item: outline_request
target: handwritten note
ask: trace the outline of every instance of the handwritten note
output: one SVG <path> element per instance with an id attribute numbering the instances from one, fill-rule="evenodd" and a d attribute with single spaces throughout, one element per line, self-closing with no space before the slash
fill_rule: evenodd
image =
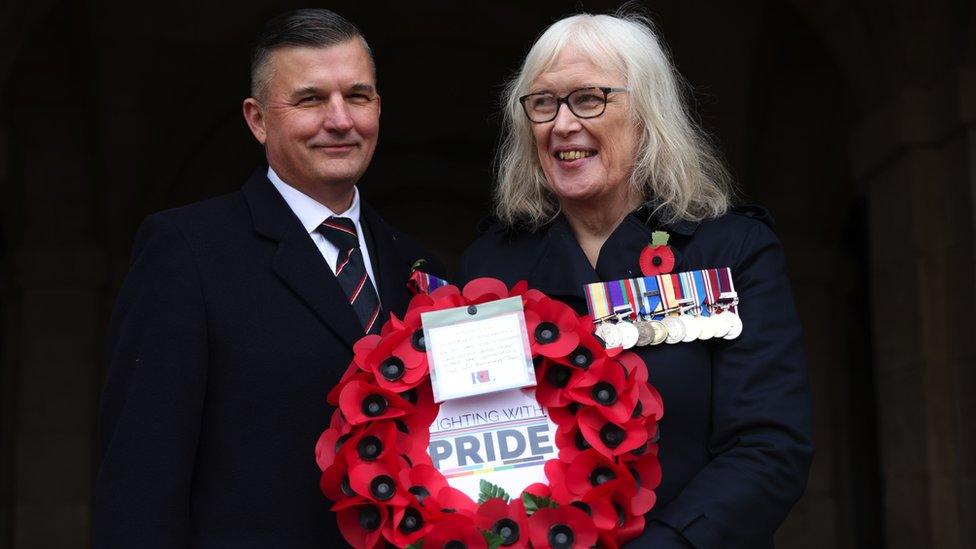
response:
<path id="1" fill-rule="evenodd" d="M 488 316 L 482 319 L 469 320 L 432 327 L 428 327 L 428 318 L 424 317 L 426 342 L 431 369 L 435 400 L 441 401 L 509 389 L 534 385 L 535 381 L 528 341 L 524 325 L 524 318 L 520 302 L 518 311 Z"/>

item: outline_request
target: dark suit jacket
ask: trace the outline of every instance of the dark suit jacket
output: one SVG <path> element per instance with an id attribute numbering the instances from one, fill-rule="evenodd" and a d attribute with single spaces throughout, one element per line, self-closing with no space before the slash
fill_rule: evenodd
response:
<path id="1" fill-rule="evenodd" d="M 745 328 L 738 340 L 714 340 L 635 348 L 648 366 L 651 381 L 663 396 L 665 416 L 660 425 L 660 455 L 663 479 L 643 537 L 629 544 L 633 547 L 645 547 L 758 548 L 772 546 L 772 535 L 804 490 L 812 453 L 810 396 L 798 319 L 785 272 L 781 246 L 767 225 L 753 217 L 763 217 L 762 209 L 748 209 L 699 223 L 680 222 L 664 228 L 643 209 L 627 217 L 603 245 L 595 270 L 589 263 L 563 217 L 538 232 L 517 231 L 496 225 L 470 246 L 461 259 L 458 283 L 482 276 L 497 277 L 509 284 L 525 278 L 530 285 L 586 313 L 583 284 L 641 276 L 637 257 L 650 240 L 652 231 L 659 228 L 669 231 L 677 259 L 674 272 L 730 266 L 741 301 L 739 310 Z"/>
<path id="2" fill-rule="evenodd" d="M 96 484 L 95 547 L 204 547 L 209 548 L 334 547 L 341 539 L 329 503 L 320 492 L 313 449 L 330 416 L 325 394 L 340 378 L 352 358 L 352 345 L 363 331 L 339 284 L 307 232 L 263 172 L 258 172 L 236 193 L 150 216 L 136 236 L 131 270 L 120 293 L 108 333 L 109 368 L 101 402 L 100 430 L 103 456 Z M 364 202 L 361 212 L 384 313 L 403 314 L 410 297 L 405 285 L 413 262 L 425 257 L 436 273 L 440 265 L 415 243 L 389 226 Z"/>

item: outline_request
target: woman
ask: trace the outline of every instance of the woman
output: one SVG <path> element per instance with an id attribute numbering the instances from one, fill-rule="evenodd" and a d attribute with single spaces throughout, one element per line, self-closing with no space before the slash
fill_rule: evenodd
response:
<path id="1" fill-rule="evenodd" d="M 547 29 L 530 50 L 520 71 L 505 91 L 505 130 L 497 164 L 497 223 L 467 249 L 460 263 L 459 282 L 489 275 L 511 284 L 520 280 L 585 312 L 584 284 L 642 276 L 638 258 L 656 230 L 667 231 L 676 257 L 673 273 L 715 267 L 731 267 L 744 329 L 736 340 L 722 339 L 634 348 L 648 365 L 651 381 L 663 395 L 666 411 L 658 436 L 663 478 L 643 535 L 631 547 L 770 547 L 774 532 L 804 490 L 812 453 L 810 398 L 797 316 L 784 270 L 783 254 L 761 208 L 730 208 L 726 173 L 687 114 L 673 68 L 647 21 L 638 16 L 581 15 L 565 18 Z"/>

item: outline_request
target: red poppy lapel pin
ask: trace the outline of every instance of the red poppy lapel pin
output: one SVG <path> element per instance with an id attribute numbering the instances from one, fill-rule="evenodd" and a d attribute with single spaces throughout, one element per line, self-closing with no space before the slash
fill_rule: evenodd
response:
<path id="1" fill-rule="evenodd" d="M 674 268 L 675 260 L 675 256 L 671 247 L 667 245 L 670 235 L 664 231 L 653 231 L 651 242 L 642 251 L 640 255 L 639 262 L 642 273 L 646 276 L 654 276 L 668 273 Z"/>

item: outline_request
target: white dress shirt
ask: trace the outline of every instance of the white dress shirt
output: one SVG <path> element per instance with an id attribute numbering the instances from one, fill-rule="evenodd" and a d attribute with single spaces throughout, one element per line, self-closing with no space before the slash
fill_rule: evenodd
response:
<path id="1" fill-rule="evenodd" d="M 365 267 L 371 282 L 379 295 L 369 253 L 360 219 L 360 199 L 358 188 L 354 187 L 354 196 L 350 207 L 345 212 L 335 213 L 331 209 L 286 183 L 269 166 L 267 175 L 269 179 L 298 218 L 318 248 L 333 273 L 335 272 L 339 253 L 339 249 L 325 238 L 317 229 L 321 223 L 330 217 L 344 217 L 352 220 L 355 226 Z"/>

